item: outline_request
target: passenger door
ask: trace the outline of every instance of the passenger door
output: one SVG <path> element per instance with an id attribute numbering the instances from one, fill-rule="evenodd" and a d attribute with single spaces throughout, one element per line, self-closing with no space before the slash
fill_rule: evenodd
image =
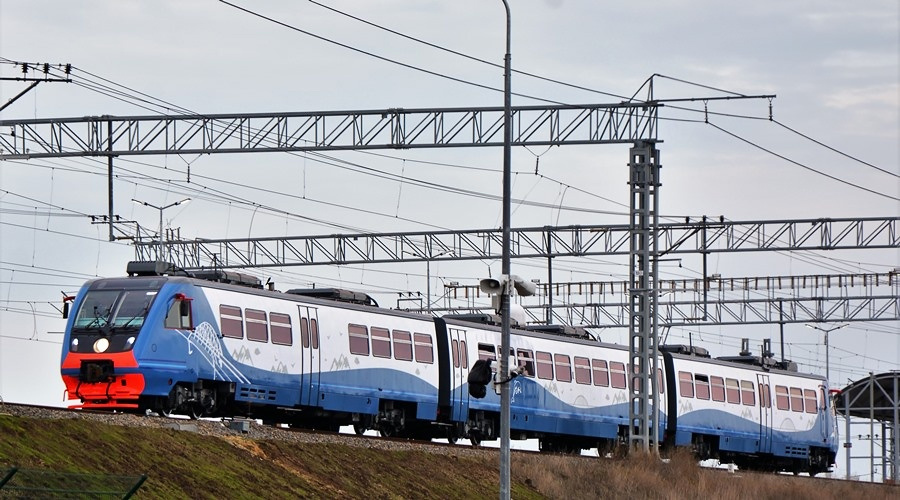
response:
<path id="1" fill-rule="evenodd" d="M 768 374 L 757 374 L 758 388 L 758 397 L 760 417 L 759 421 L 760 433 L 760 439 L 759 452 L 764 453 L 772 453 L 772 428 L 773 424 L 771 388 Z"/>
<path id="2" fill-rule="evenodd" d="M 829 424 L 833 419 L 833 413 L 829 414 L 830 410 L 830 403 L 827 398 L 827 394 L 825 389 L 825 385 L 819 385 L 817 396 L 819 400 L 817 403 L 817 417 L 820 423 L 821 438 L 824 440 L 828 440 L 833 431 L 835 436 L 837 436 L 836 427 L 829 429 Z"/>
<path id="3" fill-rule="evenodd" d="M 302 305 L 298 305 L 300 320 L 301 381 L 300 394 L 300 404 L 308 406 L 317 404 L 318 399 L 320 371 L 319 340 L 317 309 Z"/>
<path id="4" fill-rule="evenodd" d="M 451 397 L 452 402 L 451 419 L 455 421 L 466 421 L 468 417 L 469 395 L 466 389 L 469 369 L 468 348 L 467 338 L 465 330 L 456 328 L 449 328 L 450 347 L 451 353 L 452 388 Z"/>

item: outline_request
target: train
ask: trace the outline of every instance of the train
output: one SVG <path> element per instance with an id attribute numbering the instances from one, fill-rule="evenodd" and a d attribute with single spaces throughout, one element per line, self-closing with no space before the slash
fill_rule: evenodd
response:
<path id="1" fill-rule="evenodd" d="M 70 407 L 210 417 L 252 417 L 267 423 L 334 431 L 349 425 L 359 434 L 373 429 L 382 435 L 417 439 L 469 439 L 474 445 L 499 438 L 500 400 L 495 384 L 475 398 L 468 379 L 479 359 L 495 368 L 501 356 L 501 330 L 488 315 L 434 316 L 380 307 L 369 295 L 340 289 L 318 288 L 277 291 L 250 275 L 220 269 L 189 273 L 162 262 L 129 262 L 126 276 L 90 280 L 63 303 L 66 323 L 60 367 Z M 701 459 L 717 459 L 743 468 L 816 474 L 832 470 L 839 438 L 827 380 L 818 375 L 799 373 L 792 363 L 777 363 L 769 357 L 747 355 L 715 359 L 698 346 L 661 346 L 652 390 L 658 390 L 659 434 L 651 437 L 665 449 L 688 447 Z M 511 439 L 537 439 L 540 451 L 573 453 L 596 448 L 600 456 L 626 444 L 629 431 L 629 386 L 632 372 L 628 347 L 599 341 L 579 330 L 514 326 L 511 330 L 507 364 L 516 370 L 509 382 Z"/>

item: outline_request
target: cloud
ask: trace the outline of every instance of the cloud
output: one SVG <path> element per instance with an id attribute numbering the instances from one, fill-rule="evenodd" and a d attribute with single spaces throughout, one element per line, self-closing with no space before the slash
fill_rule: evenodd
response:
<path id="1" fill-rule="evenodd" d="M 881 69 L 890 70 L 895 70 L 897 66 L 896 53 L 884 52 L 877 52 L 854 50 L 841 50 L 828 57 L 821 63 L 824 68 L 848 71 L 861 70 L 877 70 Z"/>
<path id="2" fill-rule="evenodd" d="M 845 87 L 840 89 L 825 96 L 825 104 L 830 107 L 841 109 L 847 109 L 865 106 L 881 107 L 885 106 L 895 111 L 900 104 L 900 84 L 894 83 L 892 84 L 863 86 L 855 87 Z"/>

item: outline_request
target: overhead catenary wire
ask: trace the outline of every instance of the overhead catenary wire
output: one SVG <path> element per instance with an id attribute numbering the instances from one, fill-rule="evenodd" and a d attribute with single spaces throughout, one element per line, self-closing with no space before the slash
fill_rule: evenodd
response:
<path id="1" fill-rule="evenodd" d="M 219 0 L 219 2 L 256 17 L 325 42 L 383 61 L 409 69 L 452 81 L 463 84 L 502 93 L 503 89 L 470 81 L 427 69 L 373 53 L 369 51 L 330 39 L 257 12 L 224 0 Z M 519 93 L 513 93 L 515 96 L 552 104 L 565 104 L 557 101 Z"/>
<path id="2" fill-rule="evenodd" d="M 895 201 L 900 201 L 900 198 L 876 191 L 840 178 L 818 170 L 766 148 L 752 141 L 727 130 L 709 121 L 710 126 L 720 131 L 753 147 L 814 173 L 863 191 Z"/>
<path id="3" fill-rule="evenodd" d="M 797 135 L 825 148 L 859 163 L 894 177 L 900 178 L 900 174 L 886 170 L 875 165 L 843 152 L 809 136 L 798 131 L 784 124 L 777 120 L 773 119 L 771 121 L 781 127 L 792 132 Z"/>
<path id="4" fill-rule="evenodd" d="M 418 43 L 426 46 L 500 69 L 504 69 L 504 65 L 496 63 L 454 50 L 386 27 L 313 0 L 308 0 L 310 3 L 354 20 L 395 35 Z M 621 99 L 632 100 L 625 96 L 589 88 L 524 71 L 511 69 L 513 73 L 572 88 L 610 97 Z"/>

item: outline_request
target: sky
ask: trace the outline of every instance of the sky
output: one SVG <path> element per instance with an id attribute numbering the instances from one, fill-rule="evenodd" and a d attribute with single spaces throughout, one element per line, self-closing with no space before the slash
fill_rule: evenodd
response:
<path id="1" fill-rule="evenodd" d="M 661 110 L 661 215 L 673 217 L 723 216 L 733 221 L 896 216 L 900 213 L 900 8 L 896 1 L 764 1 L 727 5 L 712 1 L 578 2 L 563 0 L 510 0 L 514 105 L 542 104 L 529 96 L 562 103 L 613 103 L 641 91 L 652 74 L 656 99 L 700 98 Z M 225 113 L 502 106 L 503 69 L 474 59 L 503 65 L 506 15 L 501 1 L 234 1 L 271 21 L 219 1 L 69 2 L 0 0 L 0 77 L 20 76 L 12 61 L 74 65 L 73 83 L 42 83 L 0 112 L 0 120 L 165 113 L 96 91 L 98 83 L 177 108 L 206 113 Z M 414 180 L 500 196 L 502 151 L 498 148 L 333 153 L 330 157 L 391 175 L 375 177 L 311 155 L 267 154 L 137 157 L 117 159 L 115 214 L 156 232 L 160 211 L 130 202 L 132 197 L 160 207 L 190 196 L 192 202 L 165 210 L 163 222 L 186 238 L 228 238 L 500 227 L 501 202 L 419 187 Z M 58 311 L 63 293 L 73 294 L 86 279 L 122 275 L 135 250 L 127 241 L 107 242 L 107 229 L 87 217 L 107 213 L 105 159 L 0 161 L 0 398 L 59 404 L 62 391 L 57 369 L 63 321 Z M 513 197 L 556 206 L 551 209 L 521 204 L 513 207 L 512 226 L 627 223 L 628 146 L 566 146 L 513 150 Z M 427 278 L 436 297 L 449 280 L 473 284 L 489 273 L 500 274 L 500 262 L 473 262 L 424 263 L 257 270 L 280 288 L 336 286 L 367 291 L 385 306 L 396 306 L 397 292 L 425 291 Z M 894 250 L 721 254 L 710 259 L 710 272 L 727 277 L 888 272 L 900 266 L 900 252 Z M 898 322 L 852 323 L 830 335 L 830 374 L 835 385 L 900 366 Z M 778 339 L 778 325 L 730 327 L 700 326 L 670 330 L 669 341 L 700 343 L 714 355 L 736 355 L 742 337 Z M 561 259 L 554 262 L 554 281 L 620 281 L 628 276 L 627 259 Z M 799 325 L 785 325 L 786 355 L 807 371 L 824 374 L 825 354 L 821 332 Z M 700 259 L 687 256 L 680 265 L 662 265 L 662 279 L 702 277 Z M 703 97 L 776 94 L 772 101 L 765 99 L 707 102 L 710 123 L 703 123 Z M 542 262 L 512 262 L 514 274 L 546 280 Z M 26 88 L 22 82 L 0 81 L 0 106 Z M 604 340 L 628 342 L 625 332 L 604 331 Z M 22 385 L 22 373 L 39 383 Z M 530 77 L 524 71 L 570 85 Z"/>

